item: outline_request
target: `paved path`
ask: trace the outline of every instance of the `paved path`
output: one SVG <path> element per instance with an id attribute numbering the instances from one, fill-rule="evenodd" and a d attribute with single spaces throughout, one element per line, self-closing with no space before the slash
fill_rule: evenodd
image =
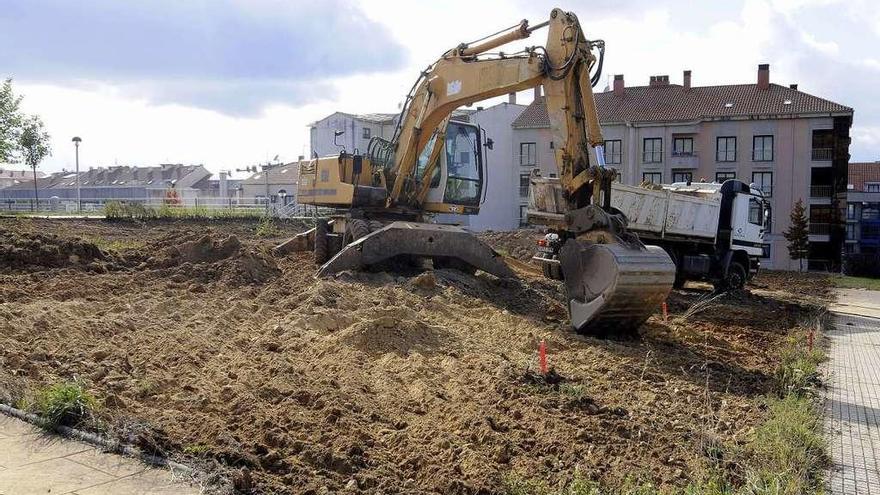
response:
<path id="1" fill-rule="evenodd" d="M 827 332 L 830 342 L 828 391 L 826 399 L 826 424 L 834 466 L 829 477 L 829 489 L 832 494 L 880 494 L 880 320 L 872 316 L 880 316 L 880 291 L 855 291 L 847 289 L 838 289 L 838 303 L 830 308 L 834 313 L 831 326 Z"/>
<path id="2" fill-rule="evenodd" d="M 170 470 L 150 468 L 135 460 L 101 452 L 90 445 L 47 434 L 25 422 L 0 414 L 0 495 L 62 494 L 79 495 L 177 495 L 198 494 L 200 490 L 173 478 Z"/>

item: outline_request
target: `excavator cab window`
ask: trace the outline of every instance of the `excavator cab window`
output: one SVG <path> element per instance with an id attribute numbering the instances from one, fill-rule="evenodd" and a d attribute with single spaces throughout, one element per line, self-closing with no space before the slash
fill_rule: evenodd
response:
<path id="1" fill-rule="evenodd" d="M 435 131 L 432 135 L 418 159 L 415 176 L 419 178 L 423 177 L 438 134 Z M 430 188 L 435 188 L 440 185 L 441 176 L 441 172 L 439 164 L 434 167 L 431 178 Z M 438 156 L 438 163 L 442 158 Z"/>
<path id="2" fill-rule="evenodd" d="M 480 138 L 478 129 L 474 126 L 450 122 L 447 128 L 446 137 L 446 153 L 447 181 L 444 196 L 444 203 L 475 206 L 479 204 L 482 190 L 482 157 L 480 151 Z"/>

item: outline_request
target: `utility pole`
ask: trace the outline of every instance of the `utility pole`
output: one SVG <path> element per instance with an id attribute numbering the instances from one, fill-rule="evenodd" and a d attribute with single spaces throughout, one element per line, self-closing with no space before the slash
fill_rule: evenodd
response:
<path id="1" fill-rule="evenodd" d="M 79 160 L 78 151 L 80 142 L 82 141 L 80 137 L 76 136 L 72 138 L 72 141 L 75 145 L 76 163 L 76 179 L 75 177 L 76 184 L 77 206 L 77 212 L 81 214 L 81 191 L 80 187 L 79 166 Z"/>

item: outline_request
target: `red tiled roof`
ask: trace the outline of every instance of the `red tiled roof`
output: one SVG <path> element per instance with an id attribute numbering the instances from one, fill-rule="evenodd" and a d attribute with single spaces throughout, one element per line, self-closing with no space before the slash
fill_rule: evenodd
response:
<path id="1" fill-rule="evenodd" d="M 625 88 L 624 96 L 616 96 L 613 91 L 595 93 L 597 112 L 602 123 L 627 122 L 695 121 L 700 120 L 733 117 L 843 113 L 852 113 L 852 108 L 787 87 L 773 84 L 766 90 L 759 90 L 756 84 L 744 84 L 696 87 L 686 90 L 683 86 L 670 84 L 662 86 L 641 86 Z M 512 124 L 517 128 L 542 127 L 550 126 L 544 97 L 535 100 Z"/>
<path id="2" fill-rule="evenodd" d="M 848 183 L 854 187 L 850 191 L 859 192 L 864 192 L 864 188 L 865 183 L 871 183 L 876 182 L 880 183 L 880 162 L 864 162 L 860 163 L 849 163 L 848 170 Z"/>

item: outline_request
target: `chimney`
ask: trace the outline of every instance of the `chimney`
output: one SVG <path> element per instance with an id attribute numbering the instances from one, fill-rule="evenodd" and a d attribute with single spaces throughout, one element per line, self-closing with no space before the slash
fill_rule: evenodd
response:
<path id="1" fill-rule="evenodd" d="M 769 79 L 769 64 L 759 64 L 758 69 L 757 88 L 760 90 L 768 90 L 770 86 Z"/>
<path id="2" fill-rule="evenodd" d="M 613 87 L 613 91 L 616 96 L 624 96 L 625 92 L 624 74 L 616 74 L 614 77 Z"/>
<path id="3" fill-rule="evenodd" d="M 539 85 L 534 88 L 534 99 L 536 99 L 536 100 L 542 96 L 542 87 L 543 86 Z"/>
<path id="4" fill-rule="evenodd" d="M 790 84 L 790 89 L 794 90 L 798 90 L 798 84 L 796 83 Z"/>
<path id="5" fill-rule="evenodd" d="M 508 94 L 508 103 L 511 104 L 516 104 L 516 93 L 514 92 L 512 92 Z"/>
<path id="6" fill-rule="evenodd" d="M 669 82 L 669 75 L 659 75 L 650 77 L 649 86 L 652 87 L 657 87 L 668 86 Z"/>
<path id="7" fill-rule="evenodd" d="M 691 76 L 692 74 L 691 70 L 685 70 L 683 73 L 683 86 L 685 90 L 690 90 L 691 88 Z"/>

